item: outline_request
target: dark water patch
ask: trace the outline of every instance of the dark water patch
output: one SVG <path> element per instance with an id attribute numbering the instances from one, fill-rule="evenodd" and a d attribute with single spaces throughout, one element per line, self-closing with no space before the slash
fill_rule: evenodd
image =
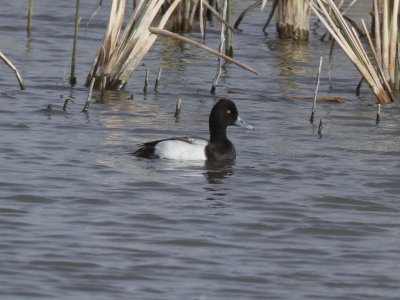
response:
<path id="1" fill-rule="evenodd" d="M 37 299 L 43 299 L 52 298 L 55 296 L 53 295 L 54 294 L 31 291 L 27 291 L 31 288 L 27 287 L 23 287 L 19 286 L 20 287 L 10 288 L 5 289 L 7 290 L 0 289 L 0 293 L 5 297 L 10 296 L 10 299 L 15 299 L 15 297 L 20 297 L 24 299 L 32 299 L 30 298 Z M 24 288 L 24 290 L 20 289 Z"/>
<path id="2" fill-rule="evenodd" d="M 99 199 L 91 198 L 93 199 L 87 198 L 83 198 L 85 199 L 78 199 L 74 201 L 79 204 L 90 205 L 96 205 L 94 206 L 101 205 L 112 205 L 113 203 L 113 201 L 111 200 Z M 78 179 L 77 181 L 79 181 Z"/>
<path id="3" fill-rule="evenodd" d="M 329 208 L 351 210 L 357 210 L 377 212 L 387 212 L 391 211 L 391 207 L 386 207 L 378 202 L 365 199 L 366 200 L 360 200 L 353 198 L 346 198 L 334 196 L 329 197 L 323 197 L 313 200 L 316 202 L 315 207 L 325 208 Z"/>
<path id="4" fill-rule="evenodd" d="M 270 281 L 263 277 L 255 276 L 247 276 L 238 272 L 237 273 L 235 272 L 231 274 L 222 274 L 208 273 L 208 272 L 203 274 L 203 278 L 209 280 L 219 280 L 232 283 L 241 283 L 246 284 L 244 283 L 253 284 L 266 284 L 270 283 Z"/>
<path id="5" fill-rule="evenodd" d="M 22 210 L 18 210 L 14 209 L 4 208 L 0 207 L 0 214 L 11 215 L 9 214 L 13 215 L 17 215 L 24 214 L 28 213 L 28 211 Z"/>
<path id="6" fill-rule="evenodd" d="M 1 226 L 2 224 L 2 229 L 3 229 L 5 233 L 8 230 L 24 231 L 24 230 L 28 229 L 30 225 L 32 224 L 19 221 L 13 220 L 7 220 L 4 219 L 0 220 L 0 222 Z"/>
<path id="7" fill-rule="evenodd" d="M 30 265 L 34 266 L 47 268 L 54 269 L 71 271 L 75 270 L 86 269 L 92 269 L 97 268 L 100 266 L 97 264 L 89 263 L 85 262 L 63 261 L 48 261 L 34 260 L 29 262 Z"/>
<path id="8" fill-rule="evenodd" d="M 339 238 L 337 239 L 345 240 L 349 237 L 355 238 L 365 236 L 369 234 L 369 233 L 362 230 L 358 230 L 358 228 L 350 228 L 343 226 L 334 226 L 330 227 L 320 226 L 308 226 L 310 227 L 295 228 L 292 232 L 296 234 L 312 235 L 323 239 L 327 239 L 332 238 L 332 236 Z"/>
<path id="9" fill-rule="evenodd" d="M 52 198 L 41 196 L 25 194 L 20 194 L 18 195 L 10 196 L 6 198 L 8 200 L 25 203 L 40 204 L 42 203 L 45 204 L 57 202 L 58 201 L 53 198 Z"/>
<path id="10" fill-rule="evenodd" d="M 368 187 L 381 188 L 399 189 L 400 189 L 400 179 L 399 181 L 389 182 L 391 181 L 381 182 L 369 182 L 364 185 Z"/>
<path id="11" fill-rule="evenodd" d="M 159 223 L 174 224 L 179 223 L 176 220 L 164 217 L 160 215 L 147 213 L 149 214 L 137 214 L 129 216 L 129 218 L 135 221 L 145 221 L 144 224 L 148 224 L 151 223 L 151 224 L 155 223 Z"/>
<path id="12" fill-rule="evenodd" d="M 213 248 L 230 248 L 230 244 L 223 244 L 215 242 L 212 242 L 208 240 L 201 240 L 195 239 L 188 238 L 184 239 L 177 239 L 165 240 L 156 242 L 156 244 L 163 245 L 167 245 L 185 247 L 194 247 Z M 238 247 L 241 248 L 246 248 L 244 247 Z"/>

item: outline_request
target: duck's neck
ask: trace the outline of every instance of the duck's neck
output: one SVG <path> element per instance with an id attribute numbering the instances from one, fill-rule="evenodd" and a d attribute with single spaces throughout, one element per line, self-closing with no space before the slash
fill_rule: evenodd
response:
<path id="1" fill-rule="evenodd" d="M 210 123 L 209 129 L 210 131 L 210 142 L 212 143 L 216 141 L 223 141 L 227 140 L 226 129 L 227 128 L 226 126 L 216 125 L 214 123 Z M 212 125 L 213 124 L 215 125 Z"/>

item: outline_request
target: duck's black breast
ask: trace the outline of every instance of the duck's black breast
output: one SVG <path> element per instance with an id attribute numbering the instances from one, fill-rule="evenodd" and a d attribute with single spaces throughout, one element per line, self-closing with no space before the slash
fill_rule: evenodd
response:
<path id="1" fill-rule="evenodd" d="M 213 142 L 208 143 L 208 144 L 205 149 L 206 153 L 206 157 L 208 161 L 231 161 L 235 160 L 236 156 L 236 151 L 234 145 L 227 139 L 225 139 L 225 140 Z"/>

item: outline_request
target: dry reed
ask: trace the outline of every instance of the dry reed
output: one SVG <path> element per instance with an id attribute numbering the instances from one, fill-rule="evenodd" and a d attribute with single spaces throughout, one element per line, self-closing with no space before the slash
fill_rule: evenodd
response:
<path id="1" fill-rule="evenodd" d="M 384 104 L 393 102 L 393 98 L 390 87 L 387 82 L 381 68 L 375 68 L 372 63 L 362 45 L 357 33 L 354 28 L 350 28 L 336 4 L 331 0 L 316 0 L 309 3 L 311 8 L 346 54 L 365 79 L 371 87 L 379 103 Z"/>
<path id="2" fill-rule="evenodd" d="M 88 85 L 93 77 L 96 78 L 106 77 L 105 85 L 104 89 L 111 89 L 118 90 L 122 89 L 138 65 L 149 50 L 155 41 L 157 36 L 150 33 L 148 29 L 152 24 L 165 0 L 140 0 L 135 9 L 130 19 L 122 32 L 122 25 L 124 20 L 126 0 L 113 0 L 111 7 L 109 20 L 106 32 L 101 45 L 96 55 L 87 79 L 86 85 Z M 158 24 L 158 28 L 163 28 L 180 0 L 174 0 L 167 10 L 161 18 Z M 98 88 L 100 88 L 99 84 L 102 80 L 98 80 Z"/>

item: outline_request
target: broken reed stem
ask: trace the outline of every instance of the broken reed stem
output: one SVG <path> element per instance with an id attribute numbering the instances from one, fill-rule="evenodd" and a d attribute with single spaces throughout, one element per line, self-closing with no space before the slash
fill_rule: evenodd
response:
<path id="1" fill-rule="evenodd" d="M 332 40 L 329 53 L 328 64 L 328 76 L 330 87 L 330 89 L 333 89 L 332 78 L 333 59 L 333 55 L 335 43 L 335 41 L 333 38 Z"/>
<path id="2" fill-rule="evenodd" d="M 212 7 L 206 0 L 202 1 L 202 2 L 207 8 L 209 10 L 216 16 L 219 21 L 223 23 L 233 32 L 237 28 L 233 26 L 225 20 L 222 17 L 219 12 Z"/>
<path id="3" fill-rule="evenodd" d="M 258 71 L 244 64 L 237 60 L 232 58 L 204 45 L 179 35 L 166 30 L 154 27 L 149 27 L 148 29 L 151 33 L 158 34 L 162 34 L 182 41 L 186 42 L 211 53 L 239 66 L 255 74 L 260 75 Z"/>
<path id="4" fill-rule="evenodd" d="M 80 20 L 79 19 L 79 14 L 80 0 L 77 0 L 76 3 L 75 25 L 74 32 L 73 45 L 71 63 L 71 71 L 69 80 L 71 85 L 75 85 L 76 83 L 75 69 L 76 59 L 77 41 L 78 29 Z"/>
<path id="5" fill-rule="evenodd" d="M 88 110 L 90 103 L 91 98 L 94 85 L 95 81 L 95 77 L 93 77 L 90 84 L 88 97 L 83 109 L 82 108 L 82 112 L 88 112 Z"/>
<path id="6" fill-rule="evenodd" d="M 317 96 L 320 80 L 320 76 L 322 65 L 323 58 L 321 55 L 320 59 L 319 70 L 318 68 L 317 82 L 314 93 L 314 97 L 313 101 L 312 112 L 310 118 L 310 122 L 312 125 L 314 121 L 314 117 L 316 109 Z"/>
<path id="7" fill-rule="evenodd" d="M 234 24 L 234 29 L 238 29 L 238 27 L 245 16 L 248 12 L 258 6 L 262 5 L 262 0 L 259 0 L 257 1 L 248 7 L 243 11 L 242 12 L 239 16 Z"/>
<path id="8" fill-rule="evenodd" d="M 92 14 L 90 18 L 89 19 L 89 20 L 86 25 L 87 28 L 91 23 L 94 18 L 95 17 L 102 6 L 103 2 L 103 0 L 99 0 L 99 2 L 95 10 Z"/>
<path id="9" fill-rule="evenodd" d="M 364 77 L 361 77 L 361 78 L 356 88 L 356 96 L 360 96 L 360 91 L 362 86 L 363 80 L 364 82 Z"/>
<path id="10" fill-rule="evenodd" d="M 318 134 L 321 138 L 322 136 L 322 120 L 321 118 L 319 123 L 318 130 Z"/>
<path id="11" fill-rule="evenodd" d="M 63 111 L 66 111 L 68 103 L 70 99 L 68 97 L 64 102 L 63 109 L 62 107 Z"/>
<path id="12" fill-rule="evenodd" d="M 213 80 L 212 86 L 210 92 L 211 94 L 215 94 L 216 87 L 218 83 L 220 77 L 222 66 L 221 61 L 221 57 L 218 57 L 217 64 L 217 71 L 215 76 Z M 225 30 L 225 26 L 222 22 L 221 27 L 220 39 L 219 52 L 221 53 L 223 52 L 225 43 L 225 34 L 227 33 Z M 229 0 L 225 0 L 224 3 L 222 14 L 222 18 L 225 19 L 227 15 L 228 3 Z"/>
<path id="13" fill-rule="evenodd" d="M 25 86 L 22 78 L 18 70 L 10 60 L 1 52 L 0 53 L 0 59 L 3 60 L 5 64 L 9 66 L 9 68 L 13 70 L 16 76 L 20 86 L 20 89 L 23 90 L 25 89 Z"/>
<path id="14" fill-rule="evenodd" d="M 101 103 L 103 103 L 104 91 L 106 88 L 107 80 L 107 76 L 103 75 L 101 78 L 101 85 L 100 83 L 101 89 Z"/>
<path id="15" fill-rule="evenodd" d="M 206 10 L 204 10 L 203 5 L 204 5 L 208 4 L 207 0 L 200 0 L 199 15 L 200 30 L 203 44 L 205 43 L 206 32 L 205 31 L 206 21 L 205 14 Z"/>
<path id="16" fill-rule="evenodd" d="M 29 0 L 28 3 L 28 14 L 27 29 L 28 37 L 31 33 L 32 25 L 32 20 L 33 4 L 33 0 Z"/>
<path id="17" fill-rule="evenodd" d="M 183 5 L 183 24 L 181 30 L 182 32 L 186 33 L 191 31 L 190 24 L 190 14 L 191 0 L 184 0 Z"/>
<path id="18" fill-rule="evenodd" d="M 160 79 L 161 79 L 162 68 L 160 65 L 159 69 L 155 83 L 154 90 L 155 91 L 157 92 L 158 91 L 158 87 Z"/>
<path id="19" fill-rule="evenodd" d="M 174 116 L 175 118 L 179 118 L 180 116 L 181 111 L 182 107 L 182 100 L 180 97 L 177 101 L 176 106 L 176 108 Z"/>
<path id="20" fill-rule="evenodd" d="M 378 104 L 376 119 L 376 123 L 377 125 L 380 121 L 381 117 L 381 104 Z"/>
<path id="21" fill-rule="evenodd" d="M 278 0 L 274 0 L 274 2 L 272 4 L 270 13 L 263 27 L 263 29 L 262 29 L 264 33 L 265 33 L 268 26 L 270 22 L 271 21 L 276 9 L 278 4 Z"/>
<path id="22" fill-rule="evenodd" d="M 148 86 L 149 76 L 149 71 L 150 70 L 146 69 L 146 73 L 145 78 L 143 92 L 146 93 L 147 93 Z"/>

